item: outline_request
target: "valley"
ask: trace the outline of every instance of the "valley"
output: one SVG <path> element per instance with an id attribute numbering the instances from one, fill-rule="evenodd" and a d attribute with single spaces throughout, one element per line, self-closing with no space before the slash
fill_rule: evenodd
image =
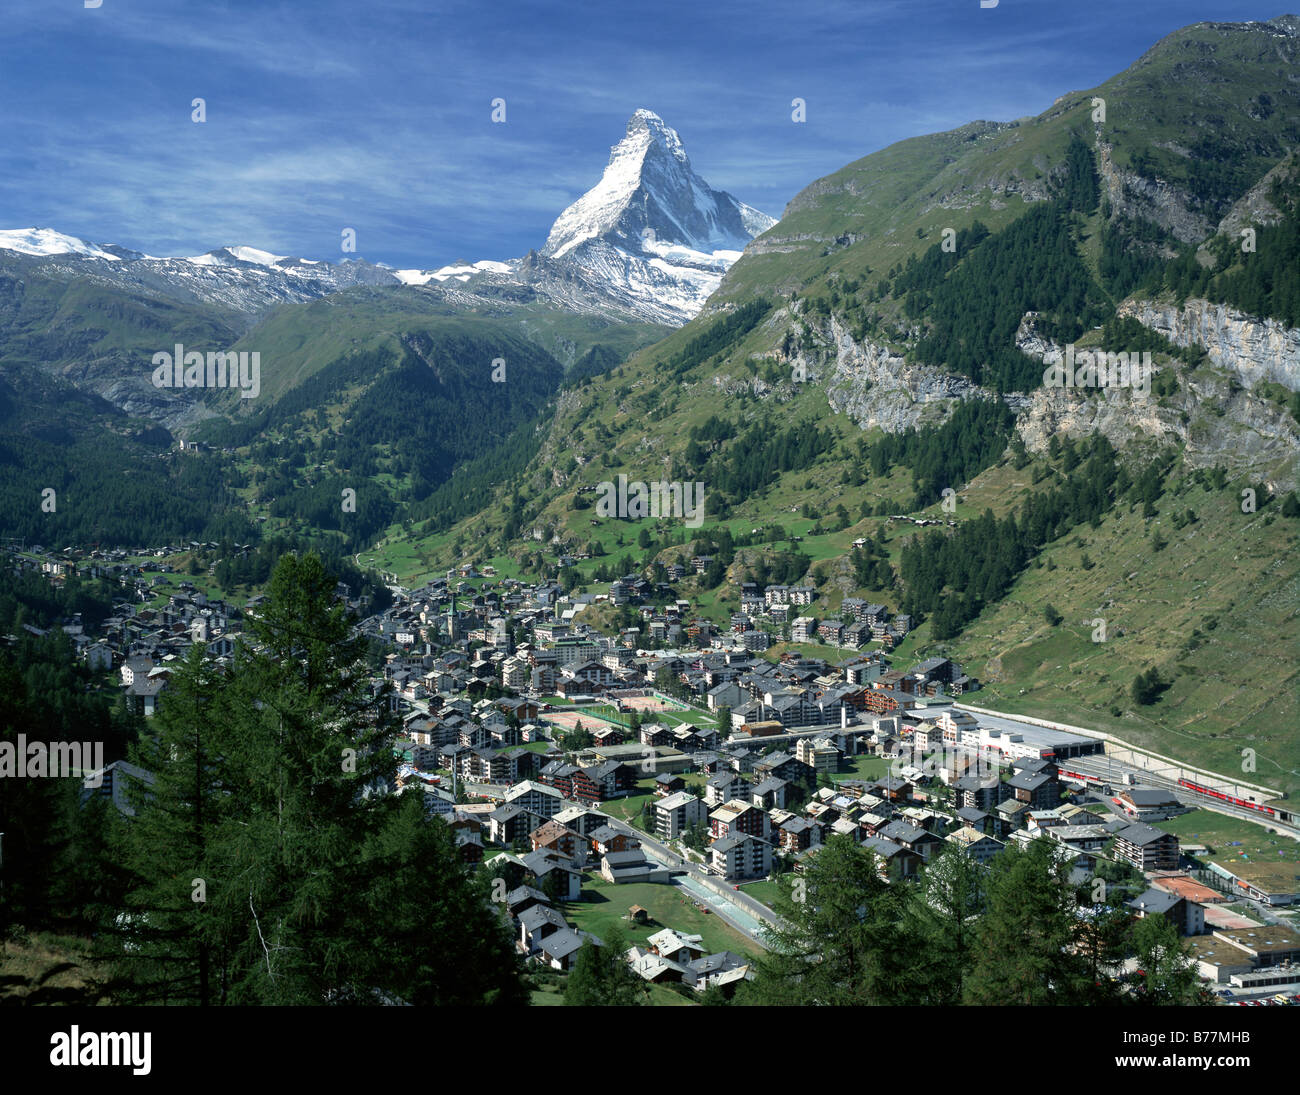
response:
<path id="1" fill-rule="evenodd" d="M 670 92 L 657 25 L 611 51 L 587 74 L 600 132 L 564 112 L 512 67 L 468 115 L 447 92 L 368 219 L 312 224 L 257 200 L 284 178 L 331 210 L 362 153 L 260 161 L 242 181 L 228 245 L 154 247 L 131 218 L 117 244 L 52 226 L 0 228 L 0 740 L 54 756 L 70 741 L 102 748 L 89 782 L 0 773 L 1 998 L 89 1005 L 327 1005 L 1194 1006 L 1297 992 L 1300 826 L 1300 16 L 1173 28 L 1085 89 L 1057 66 L 1031 114 L 950 125 L 884 142 L 871 97 L 857 122 L 820 122 L 824 100 L 779 94 L 732 134 Z M 404 110 L 338 60 L 275 76 L 286 92 L 337 80 L 381 128 Z M 626 89 L 655 89 L 687 116 L 704 179 L 676 128 Z M 437 221 L 442 259 L 393 249 L 392 238 Z M 67 213 L 70 230 L 121 199 L 115 185 Z M 798 169 L 778 217 L 751 205 Z M 160 204 L 160 234 L 191 209 Z M 339 253 L 288 254 L 290 237 Z"/>

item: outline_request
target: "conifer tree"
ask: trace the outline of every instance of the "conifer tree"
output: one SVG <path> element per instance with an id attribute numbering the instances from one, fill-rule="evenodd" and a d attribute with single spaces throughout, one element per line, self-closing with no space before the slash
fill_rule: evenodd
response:
<path id="1" fill-rule="evenodd" d="M 232 989 L 234 1001 L 321 1003 L 349 990 L 354 952 L 345 930 L 349 905 L 370 881 L 358 854 L 378 819 L 379 791 L 392 779 L 391 722 L 385 707 L 370 691 L 362 638 L 352 633 L 352 623 L 319 556 L 284 556 L 273 573 L 264 607 L 247 622 L 252 642 L 238 649 L 234 674 L 234 725 L 228 759 L 243 818 L 228 834 L 226 876 L 231 882 L 214 898 L 223 912 L 241 921 L 239 977 Z"/>
<path id="2" fill-rule="evenodd" d="M 1077 932 L 1077 907 L 1065 860 L 1055 854 L 1055 843 L 1040 837 L 1023 848 L 1011 844 L 992 860 L 988 880 L 988 906 L 977 931 L 976 959 L 964 986 L 966 1003 L 984 1005 L 1032 1005 L 1082 1003 L 1087 972 L 1084 963 L 1072 948 Z"/>
<path id="3" fill-rule="evenodd" d="M 175 677 L 136 759 L 155 775 L 152 787 L 136 796 L 136 815 L 124 821 L 122 841 L 133 882 L 122 915 L 109 920 L 118 944 L 118 990 L 128 1000 L 236 1004 L 515 1004 L 527 1001 L 519 961 L 490 894 L 497 880 L 470 875 L 458 856 L 453 831 L 440 820 L 426 815 L 423 792 L 389 794 L 394 767 L 386 694 L 372 692 L 359 641 L 319 557 L 288 557 L 276 565 L 264 610 L 249 620 L 250 645 L 240 645 L 231 671 L 219 670 L 197 647 Z"/>
<path id="4" fill-rule="evenodd" d="M 372 995 L 418 1006 L 485 1006 L 527 1005 L 528 995 L 520 959 L 498 904 L 492 904 L 493 891 L 503 896 L 507 880 L 492 877 L 489 867 L 471 873 L 459 862 L 452 828 L 425 812 L 423 790 L 415 789 L 384 799 L 385 818 L 362 851 L 372 883 L 354 904 L 347 930 L 362 961 L 357 971 L 358 982 L 371 986 Z"/>
<path id="5" fill-rule="evenodd" d="M 625 957 L 627 948 L 625 936 L 620 928 L 616 927 L 607 932 L 602 945 L 598 946 L 587 940 L 579 951 L 565 988 L 565 1004 L 569 1006 L 633 1006 L 645 1003 L 650 987 L 628 964 Z"/>
<path id="6" fill-rule="evenodd" d="M 1206 1002 L 1193 960 L 1173 924 L 1162 916 L 1150 915 L 1138 920 L 1133 928 L 1132 939 L 1142 977 L 1138 997 L 1142 1004 L 1167 1006 L 1190 1005 Z"/>
<path id="7" fill-rule="evenodd" d="M 919 943 L 913 954 L 916 960 L 913 976 L 916 988 L 914 1003 L 950 1006 L 961 1003 L 966 974 L 973 962 L 978 919 L 984 905 L 984 877 L 987 870 L 955 846 L 949 846 L 930 860 L 924 871 L 919 891 L 908 905 L 909 932 Z"/>
<path id="8" fill-rule="evenodd" d="M 219 1004 L 227 982 L 231 925 L 220 921 L 208 908 L 208 886 L 217 883 L 209 858 L 236 803 L 221 771 L 228 715 L 223 705 L 228 674 L 206 658 L 203 644 L 195 643 L 166 690 L 166 697 L 130 759 L 152 776 L 152 784 L 129 779 L 126 795 L 134 816 L 116 823 L 117 842 L 130 882 L 124 912 L 111 920 L 109 938 L 122 948 L 112 979 L 116 998 L 141 1003 Z"/>
<path id="9" fill-rule="evenodd" d="M 790 879 L 772 905 L 783 923 L 769 931 L 769 952 L 755 960 L 756 979 L 737 996 L 743 1003 L 787 1005 L 884 1005 L 904 1003 L 908 998 L 907 955 L 914 941 L 908 934 L 903 915 L 908 890 L 900 881 L 889 883 L 880 877 L 878 857 L 846 836 L 833 835 L 808 862 L 802 877 Z"/>

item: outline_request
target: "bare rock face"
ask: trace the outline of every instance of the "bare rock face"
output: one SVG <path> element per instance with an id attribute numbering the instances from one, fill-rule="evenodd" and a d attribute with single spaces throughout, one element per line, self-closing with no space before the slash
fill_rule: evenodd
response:
<path id="1" fill-rule="evenodd" d="M 1029 451 L 1046 452 L 1053 436 L 1078 438 L 1101 433 L 1120 450 L 1138 446 L 1183 444 L 1188 466 L 1262 470 L 1275 490 L 1294 490 L 1300 480 L 1300 429 L 1288 413 L 1250 390 L 1255 381 L 1268 378 L 1296 389 L 1300 333 L 1270 322 L 1230 314 L 1226 308 L 1192 300 L 1181 313 L 1171 306 L 1129 301 L 1119 309 L 1184 345 L 1204 345 L 1212 360 L 1192 373 L 1176 361 L 1162 366 L 1179 372 L 1179 386 L 1165 397 L 1133 387 L 1083 389 L 1038 387 L 1026 393 L 994 393 L 968 380 L 926 364 L 912 363 L 882 342 L 858 342 L 834 315 L 810 325 L 804 347 L 784 359 L 794 373 L 824 385 L 832 408 L 851 417 L 863 430 L 878 426 L 889 433 L 943 421 L 961 398 L 999 398 L 1017 414 L 1016 428 Z M 1024 315 L 1015 340 L 1020 350 L 1041 360 L 1061 354 L 1064 348 L 1038 332 L 1035 313 Z M 772 321 L 789 321 L 791 314 L 783 309 Z M 764 387 L 753 394 L 773 396 L 776 390 Z"/>
<path id="2" fill-rule="evenodd" d="M 1270 199 L 1270 193 L 1275 181 L 1285 184 L 1300 171 L 1300 154 L 1293 153 L 1266 173 L 1244 196 L 1235 203 L 1218 225 L 1218 234 L 1236 237 L 1244 228 L 1276 225 L 1284 217 Z"/>
<path id="3" fill-rule="evenodd" d="M 1027 449 L 1033 452 L 1045 451 L 1054 435 L 1076 437 L 1101 432 L 1119 449 L 1143 437 L 1167 443 L 1179 437 L 1179 407 L 1161 407 L 1153 395 L 1130 388 L 1071 389 L 1040 386 L 1027 394 L 1016 426 Z M 1017 347 L 1027 354 L 1045 362 L 1059 359 L 1066 348 L 1039 333 L 1036 326 L 1037 314 L 1029 311 L 1021 320 L 1015 338 Z"/>
<path id="4" fill-rule="evenodd" d="M 1146 300 L 1128 300 L 1119 305 L 1118 314 L 1131 316 L 1179 346 L 1204 346 L 1213 364 L 1236 374 L 1247 388 L 1262 380 L 1274 381 L 1293 391 L 1300 390 L 1300 330 L 1288 328 L 1279 321 L 1248 316 L 1224 305 L 1194 299 L 1186 301 L 1181 310 L 1172 303 Z"/>
<path id="5" fill-rule="evenodd" d="M 1120 169 L 1114 163 L 1109 145 L 1099 140 L 1099 172 L 1106 195 L 1115 212 L 1136 219 L 1147 220 L 1164 227 L 1183 243 L 1197 243 L 1215 230 L 1215 225 L 1204 214 L 1192 212 L 1187 193 L 1163 180 L 1150 178 Z"/>
<path id="6" fill-rule="evenodd" d="M 1053 435 L 1079 437 L 1101 433 L 1118 448 L 1123 448 L 1136 441 L 1144 439 L 1175 444 L 1182 434 L 1177 406 L 1161 407 L 1151 395 L 1143 396 L 1132 389 L 1071 390 L 1041 387 L 1028 395 L 1028 402 L 1017 422 L 1017 429 L 1027 449 L 1034 453 L 1046 451 Z"/>
<path id="7" fill-rule="evenodd" d="M 863 430 L 878 426 L 888 432 L 899 432 L 915 425 L 942 421 L 951 411 L 953 401 L 975 396 L 997 397 L 965 377 L 949 373 L 929 365 L 906 362 L 905 358 L 884 344 L 871 341 L 857 342 L 836 316 L 827 317 L 813 333 L 819 344 L 814 350 L 801 350 L 790 357 L 791 369 L 802 369 L 810 381 L 825 377 L 828 400 L 835 411 L 849 415 Z"/>
<path id="8" fill-rule="evenodd" d="M 1175 362 L 1162 367 L 1179 370 L 1179 387 L 1163 398 L 1131 388 L 1070 389 L 1041 387 L 1030 393 L 1016 426 L 1028 450 L 1045 451 L 1054 435 L 1078 437 L 1100 432 L 1120 449 L 1139 444 L 1182 444 L 1189 467 L 1211 467 L 1221 463 L 1235 469 L 1264 469 L 1274 489 L 1293 490 L 1300 479 L 1300 430 L 1291 415 L 1249 390 L 1256 381 L 1270 378 L 1295 390 L 1297 333 L 1271 322 L 1243 316 L 1204 301 L 1189 301 L 1181 312 L 1172 305 L 1130 300 L 1120 305 L 1119 314 L 1129 315 L 1181 345 L 1202 345 L 1210 356 L 1210 367 L 1190 372 Z M 1025 352 L 1044 359 L 1059 355 L 1063 348 L 1037 332 L 1034 313 L 1027 313 L 1020 323 L 1015 342 Z"/>
<path id="9" fill-rule="evenodd" d="M 171 431 L 192 426 L 206 419 L 217 417 L 219 413 L 202 403 L 203 389 L 158 389 L 149 381 L 149 374 L 142 377 L 101 377 L 84 385 L 131 416 L 152 419 Z"/>

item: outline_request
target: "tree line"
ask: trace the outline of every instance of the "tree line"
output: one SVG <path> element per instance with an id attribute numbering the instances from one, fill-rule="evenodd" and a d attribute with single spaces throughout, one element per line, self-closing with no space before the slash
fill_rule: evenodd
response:
<path id="1" fill-rule="evenodd" d="M 1066 473 L 1065 482 L 1051 490 L 1029 496 L 1021 508 L 998 521 L 989 509 L 977 518 L 964 519 L 953 532 L 935 531 L 914 538 L 902 548 L 899 573 L 904 584 L 903 610 L 914 616 L 931 615 L 932 636 L 937 639 L 952 638 L 986 606 L 1000 599 L 1041 548 L 1083 521 L 1099 520 L 1114 502 L 1113 486 L 1119 475 L 1114 449 L 1104 435 L 1096 434 L 1086 443 L 1083 460 Z"/>
<path id="2" fill-rule="evenodd" d="M 109 971 L 98 989 L 116 1004 L 506 1004 L 527 1002 L 527 987 L 489 877 L 462 864 L 451 828 L 428 814 L 421 789 L 395 795 L 394 721 L 385 692 L 371 689 L 364 639 L 351 634 L 354 622 L 335 595 L 336 578 L 315 554 L 281 558 L 269 581 L 266 604 L 247 621 L 248 635 L 228 667 L 206 658 L 198 643 L 173 675 L 157 714 L 140 729 L 129 759 L 152 776 L 152 783 L 130 779 L 125 794 L 132 816 L 115 811 L 101 794 L 78 807 L 78 787 L 68 780 L 0 781 L 6 830 L 34 834 L 31 841 L 5 840 L 4 920 L 29 927 L 76 926 L 93 935 L 92 956 Z M 0 728 L 7 739 L 42 715 L 39 696 L 0 683 Z"/>
<path id="3" fill-rule="evenodd" d="M 784 923 L 769 932 L 770 950 L 755 961 L 756 977 L 736 994 L 737 1004 L 795 1006 L 983 1005 L 988 1006 L 1097 1005 L 1183 1005 L 1207 1002 L 1189 955 L 1171 922 L 1157 915 L 1135 921 L 1122 886 L 1072 885 L 1070 862 L 1047 837 L 1005 847 L 985 867 L 954 846 L 934 855 L 915 882 L 883 876 L 880 858 L 850 838 L 833 834 L 797 876 L 783 876 L 781 892 L 772 904 Z M 1120 972 L 1128 957 L 1137 957 L 1138 974 Z"/>

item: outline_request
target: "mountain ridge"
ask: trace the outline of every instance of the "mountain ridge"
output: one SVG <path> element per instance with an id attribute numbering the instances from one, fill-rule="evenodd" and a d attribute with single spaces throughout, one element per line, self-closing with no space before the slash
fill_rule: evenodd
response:
<path id="1" fill-rule="evenodd" d="M 180 300 L 213 303 L 252 315 L 284 302 L 300 302 L 358 285 L 425 288 L 434 293 L 453 282 L 479 302 L 538 297 L 567 310 L 677 326 L 696 313 L 753 236 L 775 224 L 775 220 L 724 192 L 712 190 L 692 168 L 679 135 L 649 109 L 635 111 L 599 182 L 559 214 L 541 249 L 512 260 L 457 261 L 435 269 L 399 269 L 353 257 L 334 262 L 279 255 L 248 245 L 226 245 L 195 256 L 153 256 L 115 244 L 95 243 L 48 228 L 0 230 L 0 254 L 21 255 L 59 276 L 88 275 L 126 287 L 162 291 Z"/>

